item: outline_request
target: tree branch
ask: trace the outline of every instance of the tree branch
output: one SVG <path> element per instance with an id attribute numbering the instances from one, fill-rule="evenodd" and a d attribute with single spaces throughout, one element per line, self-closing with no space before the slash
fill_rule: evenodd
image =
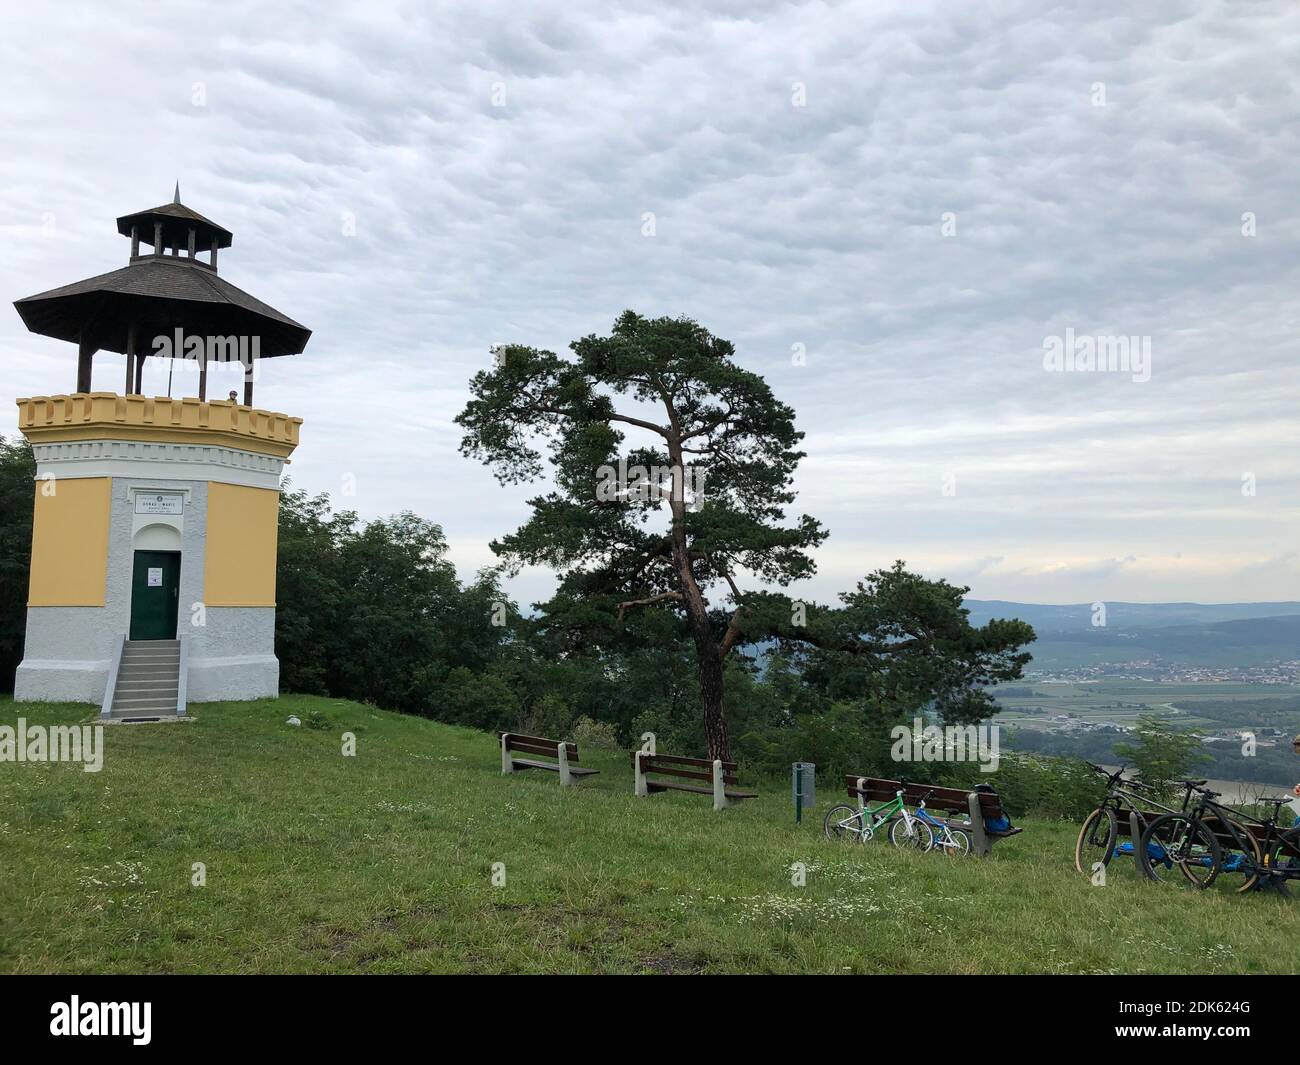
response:
<path id="1" fill-rule="evenodd" d="M 626 601 L 619 604 L 617 617 L 621 623 L 626 608 L 636 606 L 651 605 L 668 600 L 682 600 L 682 594 L 677 591 L 669 591 L 641 599 Z"/>

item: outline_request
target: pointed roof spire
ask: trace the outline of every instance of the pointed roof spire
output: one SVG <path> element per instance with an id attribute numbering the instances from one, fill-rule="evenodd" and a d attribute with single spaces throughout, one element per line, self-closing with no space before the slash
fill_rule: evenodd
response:
<path id="1" fill-rule="evenodd" d="M 173 203 L 176 204 L 180 204 L 181 202 L 179 190 L 179 181 L 177 180 L 176 182 Z"/>

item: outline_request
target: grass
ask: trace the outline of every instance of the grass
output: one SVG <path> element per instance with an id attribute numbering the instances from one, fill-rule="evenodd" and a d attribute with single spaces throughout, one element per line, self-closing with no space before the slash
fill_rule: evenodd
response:
<path id="1" fill-rule="evenodd" d="M 566 791 L 549 772 L 502 778 L 493 737 L 340 701 L 288 696 L 277 701 L 195 706 L 193 723 L 106 727 L 104 769 L 95 775 L 71 764 L 0 764 L 0 972 L 347 972 L 1288 973 L 1300 972 L 1300 904 L 1269 895 L 1193 894 L 1140 881 L 1127 863 L 1101 889 L 1072 870 L 1073 825 L 1020 819 L 1026 829 L 984 861 L 902 853 L 881 842 L 843 849 L 821 840 L 820 817 L 837 795 L 820 780 L 819 807 L 800 827 L 793 824 L 788 783 L 764 785 L 762 797 L 715 815 L 707 798 L 677 794 L 634 799 L 626 754 L 581 752 L 602 774 Z M 87 707 L 2 703 L 0 724 L 85 721 Z M 329 729 L 290 728 L 285 718 L 322 710 Z M 357 734 L 356 758 L 339 753 L 344 730 Z M 807 886 L 791 886 L 793 862 L 807 864 Z M 191 886 L 195 862 L 206 865 L 206 886 Z M 492 864 L 504 863 L 505 886 L 492 884 Z"/>

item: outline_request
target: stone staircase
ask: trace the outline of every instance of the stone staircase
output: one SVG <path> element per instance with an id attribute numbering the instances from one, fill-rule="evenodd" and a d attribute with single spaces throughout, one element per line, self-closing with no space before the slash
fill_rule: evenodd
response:
<path id="1" fill-rule="evenodd" d="M 179 640 L 128 641 L 124 644 L 111 706 L 111 718 L 122 720 L 140 720 L 175 716 L 177 709 L 181 652 Z"/>

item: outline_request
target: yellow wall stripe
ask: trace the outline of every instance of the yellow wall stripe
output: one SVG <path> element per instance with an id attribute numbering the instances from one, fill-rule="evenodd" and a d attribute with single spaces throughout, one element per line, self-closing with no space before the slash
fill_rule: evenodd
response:
<path id="1" fill-rule="evenodd" d="M 63 606 L 84 606 L 103 607 L 105 603 L 110 515 L 111 483 L 110 478 L 76 478 L 38 481 L 36 485 L 28 605 L 34 607 Z"/>
<path id="2" fill-rule="evenodd" d="M 275 599 L 279 493 L 274 490 L 209 482 L 205 558 L 204 600 L 208 607 L 274 607 Z"/>

